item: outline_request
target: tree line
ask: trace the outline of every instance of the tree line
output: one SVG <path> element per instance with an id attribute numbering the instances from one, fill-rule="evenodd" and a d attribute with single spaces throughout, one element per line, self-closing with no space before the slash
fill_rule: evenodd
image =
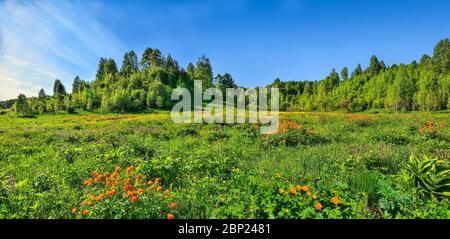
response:
<path id="1" fill-rule="evenodd" d="M 223 89 L 237 87 L 231 75 L 227 73 L 219 74 L 214 77 L 210 60 L 205 56 L 201 56 L 195 64 L 189 63 L 185 69 L 179 66 L 178 62 L 169 54 L 166 58 L 158 49 L 146 48 L 140 60 L 134 51 L 125 53 L 120 70 L 113 59 L 101 58 L 99 62 L 95 80 L 89 83 L 77 76 L 73 81 L 70 95 L 60 80 L 55 80 L 52 95 L 47 95 L 43 88 L 39 91 L 38 96 L 29 98 L 22 94 L 15 100 L 13 110 L 22 115 L 48 113 L 64 110 L 74 112 L 76 108 L 88 111 L 125 113 L 126 112 L 142 112 L 149 109 L 167 109 L 172 106 L 171 95 L 172 90 L 178 87 L 187 88 L 192 91 L 194 87 L 194 80 L 201 80 L 204 88 L 209 88 L 215 86 Z"/>
<path id="2" fill-rule="evenodd" d="M 371 57 L 369 66 L 364 70 L 359 63 L 352 73 L 345 66 L 339 73 L 334 69 L 325 79 L 318 81 L 292 81 L 284 82 L 278 79 L 268 86 L 280 88 L 280 109 L 287 111 L 331 111 L 343 109 L 352 112 L 372 110 L 409 111 L 413 110 L 432 111 L 450 109 L 450 43 L 447 38 L 437 43 L 432 56 L 424 55 L 420 60 L 405 64 L 387 66 L 375 56 Z M 27 98 L 23 93 L 14 100 L 13 110 L 20 115 L 47 113 L 66 110 L 70 113 L 78 109 L 100 112 L 141 112 L 151 109 L 168 109 L 174 104 L 170 99 L 172 90 L 178 87 L 186 88 L 192 91 L 194 86 L 194 80 L 201 80 L 204 88 L 217 87 L 224 91 L 227 88 L 237 88 L 232 76 L 227 73 L 214 76 L 210 60 L 205 56 L 200 57 L 194 66 L 191 62 L 183 69 L 170 54 L 166 57 L 158 49 L 146 48 L 140 60 L 134 51 L 125 53 L 120 70 L 113 59 L 101 58 L 99 62 L 95 80 L 88 82 L 76 76 L 72 85 L 72 92 L 68 93 L 65 87 L 60 80 L 55 80 L 52 95 L 47 95 L 43 88 L 36 97 Z M 4 104 L 11 105 L 11 100 Z"/>
<path id="3" fill-rule="evenodd" d="M 293 81 L 283 82 L 278 79 L 269 86 L 280 88 L 280 110 L 295 111 L 331 111 L 343 109 L 352 112 L 357 112 L 371 110 L 386 110 L 395 112 L 416 110 L 421 111 L 433 111 L 450 109 L 450 43 L 447 38 L 439 42 L 434 49 L 433 56 L 423 55 L 419 62 L 414 61 L 409 64 L 404 64 L 387 66 L 375 56 L 371 57 L 369 66 L 364 71 L 359 63 L 350 75 L 349 68 L 345 67 L 338 73 L 335 69 L 324 79 L 319 81 Z"/>

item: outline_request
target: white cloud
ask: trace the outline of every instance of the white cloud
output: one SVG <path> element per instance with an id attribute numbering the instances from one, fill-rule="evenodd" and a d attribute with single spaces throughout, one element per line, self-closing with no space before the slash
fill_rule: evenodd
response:
<path id="1" fill-rule="evenodd" d="M 37 95 L 39 88 L 51 89 L 54 79 L 61 79 L 69 90 L 72 79 L 77 75 L 81 74 L 93 76 L 100 56 L 110 57 L 116 56 L 125 50 L 120 40 L 109 30 L 98 21 L 88 10 L 88 1 L 22 1 L 7 0 L 0 3 L 0 100 L 15 98 L 20 92 L 29 95 Z"/>

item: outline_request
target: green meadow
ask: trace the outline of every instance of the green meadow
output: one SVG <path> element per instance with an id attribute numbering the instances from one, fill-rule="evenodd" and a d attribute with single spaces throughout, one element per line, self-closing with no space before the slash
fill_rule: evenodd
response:
<path id="1" fill-rule="evenodd" d="M 75 114 L 43 114 L 33 118 L 20 118 L 10 112 L 0 116 L 0 218 L 238 218 L 450 218 L 449 194 L 450 190 L 449 164 L 450 154 L 450 118 L 448 112 L 431 113 L 358 114 L 338 113 L 280 113 L 281 122 L 278 132 L 272 135 L 261 135 L 259 124 L 173 124 L 168 112 L 162 111 L 148 114 L 98 114 L 82 112 Z"/>

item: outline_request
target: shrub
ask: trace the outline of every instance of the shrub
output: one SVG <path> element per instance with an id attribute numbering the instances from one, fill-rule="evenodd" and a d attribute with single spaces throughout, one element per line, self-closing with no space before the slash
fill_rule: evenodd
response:
<path id="1" fill-rule="evenodd" d="M 409 142 L 408 138 L 404 135 L 397 133 L 383 133 L 379 132 L 379 133 L 375 135 L 372 137 L 374 140 L 383 142 L 388 144 L 401 145 L 405 145 L 409 143 Z"/>
<path id="2" fill-rule="evenodd" d="M 274 146 L 278 146 L 282 145 L 290 147 L 294 147 L 300 145 L 314 145 L 328 141 L 321 137 L 316 135 L 314 131 L 310 129 L 306 129 L 299 125 L 291 121 L 281 121 L 279 127 L 278 132 L 272 135 L 266 136 L 265 140 L 266 144 Z"/>
<path id="3" fill-rule="evenodd" d="M 67 113 L 72 114 L 76 113 L 75 112 L 75 108 L 71 106 L 67 107 Z"/>

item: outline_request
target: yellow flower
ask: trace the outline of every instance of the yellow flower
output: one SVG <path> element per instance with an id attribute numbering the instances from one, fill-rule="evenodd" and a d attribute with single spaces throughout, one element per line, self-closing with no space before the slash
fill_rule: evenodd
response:
<path id="1" fill-rule="evenodd" d="M 285 189 L 281 188 L 280 187 L 279 192 L 280 194 L 284 194 L 285 193 Z"/>

